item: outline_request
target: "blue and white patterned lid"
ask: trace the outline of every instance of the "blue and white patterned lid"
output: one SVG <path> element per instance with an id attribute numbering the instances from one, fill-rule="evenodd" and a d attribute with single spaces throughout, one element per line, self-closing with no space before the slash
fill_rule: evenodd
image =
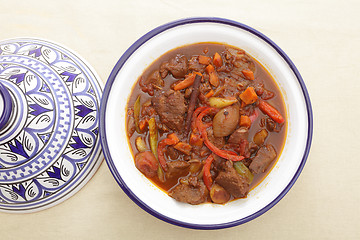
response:
<path id="1" fill-rule="evenodd" d="M 99 111 L 102 91 L 101 82 L 94 70 L 75 53 L 59 45 L 48 41 L 36 39 L 14 39 L 0 42 L 0 83 L 5 89 L 5 95 L 10 95 L 12 111 L 7 124 L 0 126 L 0 211 L 15 212 L 32 212 L 53 206 L 68 198 L 81 188 L 94 174 L 102 162 L 102 157 L 98 127 Z"/>

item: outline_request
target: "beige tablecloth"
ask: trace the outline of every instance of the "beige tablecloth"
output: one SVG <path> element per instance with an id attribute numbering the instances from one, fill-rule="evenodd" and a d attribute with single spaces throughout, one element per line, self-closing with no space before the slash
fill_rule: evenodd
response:
<path id="1" fill-rule="evenodd" d="M 38 0 L 26 1 L 10 0 L 0 0 L 0 39 L 20 37 L 38 37 L 58 42 L 77 52 L 95 68 L 104 83 L 118 59 L 131 44 L 145 33 L 160 25 L 180 18 L 198 16 L 212 16 L 228 18 L 249 25 L 268 36 L 284 50 L 297 66 L 307 86 L 312 102 L 314 117 L 314 133 L 311 151 L 303 172 L 291 190 L 277 205 L 260 217 L 243 225 L 227 229 L 212 231 L 197 231 L 171 225 L 149 215 L 130 200 L 117 185 L 105 162 L 87 185 L 73 197 L 53 208 L 32 214 L 12 214 L 0 213 L 0 239 L 157 239 L 248 239 L 360 239 L 360 173 L 360 146 L 357 133 L 360 121 L 360 45 L 360 2 L 331 0 L 295 1 L 272 0 L 248 1 L 235 0 L 221 1 L 160 0 L 154 1 L 126 0 L 71 0 L 54 1 Z"/>

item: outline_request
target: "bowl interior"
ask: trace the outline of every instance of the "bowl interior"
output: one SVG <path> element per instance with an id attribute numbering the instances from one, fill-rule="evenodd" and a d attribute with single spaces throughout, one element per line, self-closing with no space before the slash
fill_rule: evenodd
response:
<path id="1" fill-rule="evenodd" d="M 110 77 L 106 87 L 104 101 L 105 108 L 103 116 L 104 148 L 106 158 L 113 173 L 122 188 L 136 203 L 149 212 L 162 219 L 182 226 L 198 228 L 216 228 L 216 226 L 228 226 L 245 222 L 261 214 L 273 206 L 289 189 L 296 179 L 302 167 L 309 137 L 309 117 L 305 95 L 299 79 L 289 63 L 277 49 L 265 39 L 243 26 L 239 26 L 218 22 L 193 22 L 189 24 L 176 24 L 170 27 L 155 30 L 142 38 L 126 52 L 114 70 L 114 78 Z M 167 196 L 168 195 L 154 185 L 136 169 L 126 136 L 125 120 L 126 106 L 132 88 L 138 78 L 149 65 L 160 56 L 170 50 L 180 46 L 199 42 L 217 42 L 235 46 L 243 49 L 262 64 L 274 78 L 278 85 L 284 98 L 287 114 L 287 133 L 284 148 L 275 166 L 266 178 L 254 189 L 249 193 L 247 198 L 230 202 L 224 205 L 204 204 L 194 206 L 178 202 Z"/>

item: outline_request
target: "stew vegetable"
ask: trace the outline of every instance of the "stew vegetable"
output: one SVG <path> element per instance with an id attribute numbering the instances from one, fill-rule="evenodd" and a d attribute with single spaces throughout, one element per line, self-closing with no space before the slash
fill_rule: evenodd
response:
<path id="1" fill-rule="evenodd" d="M 194 204 L 209 202 L 223 204 L 234 199 L 246 197 L 249 191 L 265 177 L 278 157 L 285 143 L 286 121 L 284 102 L 278 87 L 268 72 L 254 59 L 241 49 L 218 43 L 198 43 L 177 48 L 163 55 L 146 69 L 137 82 L 131 94 L 127 107 L 127 130 L 130 145 L 134 154 L 135 167 L 171 197 L 179 201 Z"/>

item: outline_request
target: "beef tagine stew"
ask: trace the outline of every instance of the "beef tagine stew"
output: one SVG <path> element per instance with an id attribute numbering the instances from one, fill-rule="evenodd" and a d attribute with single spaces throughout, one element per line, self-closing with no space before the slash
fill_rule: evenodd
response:
<path id="1" fill-rule="evenodd" d="M 280 92 L 271 76 L 260 64 L 241 49 L 219 43 L 198 43 L 177 48 L 163 55 L 147 68 L 136 84 L 129 99 L 127 113 L 127 128 L 129 140 L 134 156 L 136 168 L 174 199 L 191 204 L 210 202 L 222 204 L 234 199 L 246 197 L 250 189 L 258 184 L 272 167 L 284 145 L 286 132 L 284 103 Z"/>

